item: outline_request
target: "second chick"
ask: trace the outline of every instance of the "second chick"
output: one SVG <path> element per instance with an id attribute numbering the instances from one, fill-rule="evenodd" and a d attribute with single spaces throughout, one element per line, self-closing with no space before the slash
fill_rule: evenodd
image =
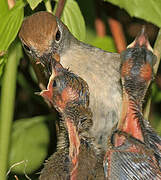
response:
<path id="1" fill-rule="evenodd" d="M 58 136 L 57 152 L 52 155 L 45 164 L 40 176 L 39 180 L 93 180 L 104 180 L 103 165 L 103 153 L 100 148 L 95 145 L 93 139 L 89 134 L 90 127 L 92 126 L 92 113 L 89 107 L 89 91 L 87 83 L 83 79 L 66 69 L 61 66 L 57 61 L 52 64 L 52 74 L 49 81 L 47 89 L 41 92 L 40 95 L 44 97 L 48 101 L 57 109 L 61 116 L 60 125 L 60 132 Z"/>

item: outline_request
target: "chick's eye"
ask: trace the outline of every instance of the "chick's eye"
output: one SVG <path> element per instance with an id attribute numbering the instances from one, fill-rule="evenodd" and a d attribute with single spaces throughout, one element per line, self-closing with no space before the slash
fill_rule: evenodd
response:
<path id="1" fill-rule="evenodd" d="M 30 52 L 30 48 L 26 45 L 24 44 L 23 46 L 26 51 Z"/>
<path id="2" fill-rule="evenodd" d="M 57 85 L 56 80 L 54 80 L 53 83 L 53 87 L 56 87 Z"/>
<path id="3" fill-rule="evenodd" d="M 56 34 L 56 41 L 59 41 L 60 40 L 60 36 L 61 36 L 59 29 Z"/>

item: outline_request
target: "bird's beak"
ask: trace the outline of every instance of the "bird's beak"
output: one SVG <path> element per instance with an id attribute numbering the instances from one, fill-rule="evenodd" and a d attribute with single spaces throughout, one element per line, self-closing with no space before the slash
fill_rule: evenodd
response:
<path id="1" fill-rule="evenodd" d="M 44 61 L 46 62 L 40 60 L 40 62 L 44 68 L 45 68 L 48 75 L 51 76 L 53 67 L 51 66 L 55 66 L 56 62 L 58 62 L 59 64 L 60 59 L 59 55 L 55 54 L 53 56 L 48 58 L 48 61 Z"/>
<path id="2" fill-rule="evenodd" d="M 153 52 L 153 50 L 149 42 L 148 37 L 145 31 L 145 26 L 143 26 L 141 31 L 137 36 L 135 39 L 127 48 L 133 48 L 137 46 L 141 46 L 139 47 L 145 46 L 149 51 Z"/>
<path id="3" fill-rule="evenodd" d="M 41 64 L 43 68 L 44 67 L 46 66 L 38 59 L 37 58 L 35 63 L 36 65 Z"/>

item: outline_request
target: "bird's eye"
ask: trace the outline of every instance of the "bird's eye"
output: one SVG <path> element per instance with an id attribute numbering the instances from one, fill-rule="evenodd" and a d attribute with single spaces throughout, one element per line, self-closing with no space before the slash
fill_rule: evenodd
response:
<path id="1" fill-rule="evenodd" d="M 54 80 L 53 83 L 53 87 L 56 87 L 57 85 L 56 80 Z"/>
<path id="2" fill-rule="evenodd" d="M 61 36 L 61 34 L 59 30 L 58 30 L 56 34 L 56 41 L 59 41 Z"/>
<path id="3" fill-rule="evenodd" d="M 24 44 L 23 46 L 26 51 L 29 52 L 31 51 L 29 47 L 28 46 Z"/>

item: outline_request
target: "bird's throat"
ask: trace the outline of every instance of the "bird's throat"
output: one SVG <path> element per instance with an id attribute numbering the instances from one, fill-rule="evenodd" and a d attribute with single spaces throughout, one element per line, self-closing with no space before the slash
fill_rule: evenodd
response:
<path id="1" fill-rule="evenodd" d="M 141 140 L 139 141 L 144 141 L 139 117 L 136 116 L 137 112 L 136 108 L 135 107 L 135 103 L 130 99 L 128 94 L 125 91 L 123 94 L 123 101 L 122 114 L 121 119 L 118 124 L 118 130 L 125 132 L 130 135 L 137 139 Z"/>
<path id="2" fill-rule="evenodd" d="M 78 161 L 79 151 L 80 143 L 79 136 L 76 130 L 76 128 L 74 124 L 71 120 L 72 119 L 66 118 L 66 123 L 68 131 L 69 137 L 69 155 L 71 159 L 72 163 L 72 169 L 71 173 L 70 180 L 76 180 L 77 174 Z"/>

